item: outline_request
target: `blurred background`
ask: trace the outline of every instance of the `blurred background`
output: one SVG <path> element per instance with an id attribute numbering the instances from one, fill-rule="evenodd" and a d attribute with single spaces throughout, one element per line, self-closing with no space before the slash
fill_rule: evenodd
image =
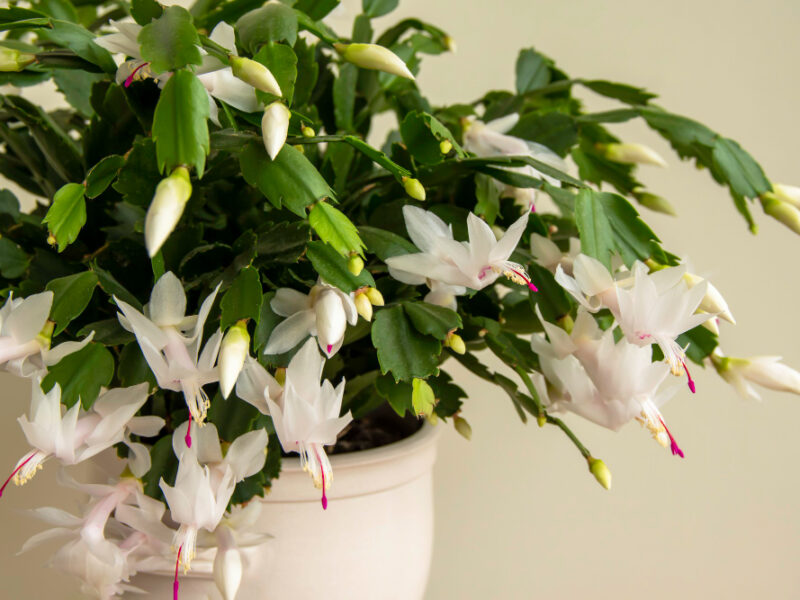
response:
<path id="1" fill-rule="evenodd" d="M 450 430 L 442 438 L 436 474 L 436 543 L 427 600 L 627 598 L 646 594 L 650 600 L 673 598 L 779 599 L 800 598 L 800 479 L 796 438 L 800 398 L 764 391 L 764 403 L 743 402 L 713 371 L 696 368 L 697 395 L 680 392 L 662 411 L 686 454 L 684 461 L 671 456 L 634 423 L 615 435 L 569 415 L 565 418 L 594 455 L 603 459 L 614 474 L 613 490 L 606 492 L 591 478 L 581 457 L 559 430 L 521 424 L 505 395 L 452 364 L 446 368 L 470 394 L 463 414 L 473 426 L 471 443 Z M 512 89 L 517 50 L 531 45 L 550 56 L 571 76 L 613 80 L 642 86 L 661 96 L 656 102 L 674 112 L 689 116 L 738 141 L 759 160 L 773 181 L 800 185 L 797 146 L 800 124 L 797 118 L 800 4 L 793 0 L 764 0 L 758 3 L 675 0 L 665 3 L 618 0 L 506 0 L 502 2 L 401 0 L 399 10 L 374 22 L 378 33 L 399 19 L 414 15 L 448 30 L 458 44 L 458 53 L 426 58 L 418 84 L 435 105 L 470 101 L 489 89 Z M 667 159 L 669 169 L 641 168 L 640 179 L 676 205 L 679 219 L 648 213 L 644 216 L 671 252 L 691 258 L 695 272 L 710 277 L 725 296 L 739 324 L 722 324 L 722 346 L 730 356 L 776 354 L 800 368 L 797 261 L 800 239 L 774 220 L 757 213 L 761 233 L 750 236 L 727 194 L 704 173 L 674 157 L 666 143 L 638 123 L 611 127 L 624 140 L 649 144 Z M 25 539 L 45 527 L 22 514 L 24 508 L 51 503 L 73 508 L 77 501 L 54 484 L 55 469 L 46 469 L 23 489 L 11 489 L 0 502 L 0 529 L 4 541 L 0 563 L 4 598 L 73 597 L 76 586 L 60 574 L 42 569 L 44 554 L 13 555 Z M 27 386 L 3 375 L 4 401 L 0 403 L 0 463 L 10 468 L 24 451 L 23 438 L 13 420 L 26 409 Z M 342 35 L 360 3 L 348 1 L 331 23 Z M 586 91 L 587 107 L 600 111 L 612 105 Z"/>

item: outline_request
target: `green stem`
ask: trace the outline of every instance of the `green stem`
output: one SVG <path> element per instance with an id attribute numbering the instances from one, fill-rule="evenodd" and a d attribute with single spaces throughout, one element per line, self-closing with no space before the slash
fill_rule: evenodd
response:
<path id="1" fill-rule="evenodd" d="M 328 135 L 326 136 L 318 136 L 310 137 L 300 136 L 287 138 L 286 143 L 291 145 L 300 144 L 311 144 L 327 142 L 344 142 L 346 136 L 340 135 Z"/>
<path id="2" fill-rule="evenodd" d="M 590 452 L 580 441 L 564 422 L 560 419 L 547 414 L 547 422 L 551 424 L 555 425 L 561 429 L 573 443 L 587 460 L 592 456 Z"/>
<path id="3" fill-rule="evenodd" d="M 229 64 L 229 57 L 232 53 L 232 50 L 227 49 L 213 41 L 205 35 L 199 35 L 202 47 L 225 64 Z"/>
<path id="4" fill-rule="evenodd" d="M 521 366 L 516 366 L 515 370 L 522 380 L 529 392 L 537 410 L 537 418 L 547 417 L 546 411 L 541 401 L 533 383 L 526 371 Z"/>

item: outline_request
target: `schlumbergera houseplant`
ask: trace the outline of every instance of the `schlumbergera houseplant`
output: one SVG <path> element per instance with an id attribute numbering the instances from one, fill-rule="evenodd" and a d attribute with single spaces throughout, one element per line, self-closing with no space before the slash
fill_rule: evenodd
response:
<path id="1" fill-rule="evenodd" d="M 336 32 L 322 22 L 338 1 L 199 0 L 188 10 L 147 0 L 41 0 L 0 9 L 0 82 L 24 89 L 0 95 L 0 173 L 39 200 L 25 213 L 11 190 L 0 191 L 0 272 L 5 303 L 0 313 L 0 366 L 33 382 L 32 403 L 19 421 L 30 447 L 7 459 L 11 482 L 22 485 L 44 466 L 74 465 L 113 447 L 126 464 L 113 482 L 79 483 L 65 472 L 60 481 L 93 497 L 81 516 L 44 508 L 35 511 L 56 528 L 35 536 L 26 547 L 57 536 L 65 540 L 53 563 L 82 578 L 86 595 L 104 599 L 126 592 L 135 573 L 173 566 L 190 567 L 193 558 L 212 561 L 223 598 L 234 599 L 241 575 L 240 547 L 264 541 L 250 530 L 264 493 L 279 474 L 282 456 L 298 453 L 325 506 L 333 475 L 327 453 L 397 439 L 403 430 L 373 416 L 388 411 L 453 425 L 467 438 L 471 427 L 460 413 L 467 396 L 447 372 L 456 363 L 497 386 L 521 419 L 559 427 L 572 441 L 601 485 L 610 487 L 610 473 L 557 415 L 570 411 L 612 431 L 635 419 L 675 455 L 684 457 L 659 408 L 676 390 L 664 381 L 678 375 L 696 392 L 687 363 L 710 364 L 746 397 L 758 397 L 751 383 L 800 394 L 800 375 L 773 357 L 731 358 L 719 350 L 719 320 L 734 321 L 721 293 L 667 251 L 634 206 L 671 213 L 671 206 L 637 179 L 636 163 L 664 165 L 659 155 L 644 146 L 621 142 L 608 128 L 639 118 L 726 188 L 751 230 L 756 228 L 749 208 L 757 200 L 765 212 L 800 233 L 800 190 L 771 184 L 760 167 L 736 142 L 653 103 L 654 95 L 630 85 L 570 77 L 533 48 L 518 54 L 515 91 L 493 91 L 464 104 L 437 107 L 414 83 L 423 56 L 452 51 L 453 41 L 439 28 L 411 18 L 376 34 L 371 20 L 392 11 L 398 0 L 366 0 L 350 32 Z M 25 90 L 51 80 L 68 104 L 49 113 L 25 98 Z M 396 124 L 380 148 L 367 143 L 374 116 L 389 112 Z M 587 90 L 621 103 L 616 110 L 588 114 L 579 98 Z M 487 368 L 481 350 L 493 353 L 516 379 Z"/>

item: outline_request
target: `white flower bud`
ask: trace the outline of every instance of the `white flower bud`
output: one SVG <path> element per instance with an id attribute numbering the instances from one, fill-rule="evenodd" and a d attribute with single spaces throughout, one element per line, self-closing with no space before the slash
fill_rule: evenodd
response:
<path id="1" fill-rule="evenodd" d="M 274 160 L 283 147 L 287 137 L 291 112 L 282 102 L 276 101 L 267 106 L 264 111 L 261 123 L 263 140 L 267 152 L 272 160 Z"/>
<path id="2" fill-rule="evenodd" d="M 358 314 L 362 316 L 367 321 L 371 321 L 373 314 L 373 310 L 372 305 L 367 296 L 366 293 L 359 293 L 355 295 L 354 301 Z"/>
<path id="3" fill-rule="evenodd" d="M 653 211 L 672 216 L 677 216 L 677 212 L 670 202 L 666 199 L 658 195 L 647 192 L 642 189 L 633 190 L 633 195 L 640 204 Z"/>
<path id="4" fill-rule="evenodd" d="M 779 200 L 790 204 L 797 208 L 800 208 L 800 187 L 781 184 L 773 184 L 773 191 Z"/>
<path id="5" fill-rule="evenodd" d="M 12 48 L 0 47 L 0 72 L 17 72 L 21 71 L 28 65 L 34 62 L 36 57 L 32 54 L 24 53 Z"/>
<path id="6" fill-rule="evenodd" d="M 242 580 L 243 568 L 241 554 L 234 541 L 231 533 L 227 526 L 222 525 L 217 528 L 218 547 L 213 566 L 213 574 L 216 585 L 222 596 L 223 600 L 235 600 Z M 224 542 L 219 538 L 225 538 Z"/>
<path id="7" fill-rule="evenodd" d="M 412 80 L 416 79 L 403 60 L 387 48 L 374 44 L 357 43 L 349 44 L 335 43 L 334 47 L 345 60 L 362 68 L 382 71 Z"/>
<path id="8" fill-rule="evenodd" d="M 724 298 L 717 288 L 707 281 L 706 293 L 699 306 L 699 309 L 704 312 L 716 314 L 721 318 L 733 324 L 737 324 Z M 684 280 L 690 289 L 706 280 L 692 273 L 684 273 Z"/>
<path id="9" fill-rule="evenodd" d="M 760 396 L 748 382 L 752 382 L 769 389 L 788 392 L 800 395 L 800 372 L 780 362 L 782 357 L 776 356 L 758 356 L 746 358 L 725 357 L 718 347 L 711 356 L 711 361 L 718 373 L 739 392 L 742 397 L 752 399 L 759 400 Z"/>
<path id="10" fill-rule="evenodd" d="M 245 57 L 230 56 L 230 64 L 233 75 L 257 89 L 264 92 L 280 97 L 282 96 L 282 92 L 278 83 L 274 76 L 267 67 L 256 61 Z"/>
<path id="11" fill-rule="evenodd" d="M 762 195 L 761 200 L 762 206 L 765 213 L 779 221 L 796 233 L 800 235 L 800 210 L 790 203 L 782 201 L 777 195 L 768 192 Z"/>
<path id="12" fill-rule="evenodd" d="M 153 257 L 159 250 L 177 225 L 180 219 L 186 204 L 192 193 L 192 189 L 188 170 L 184 167 L 177 167 L 170 175 L 159 183 L 146 215 L 144 229 L 145 243 L 149 256 Z"/>
<path id="13" fill-rule="evenodd" d="M 249 351 L 250 339 L 246 326 L 245 321 L 240 321 L 228 329 L 221 344 L 219 356 L 219 377 L 220 391 L 225 399 L 229 396 L 240 374 Z"/>
<path id="14" fill-rule="evenodd" d="M 375 306 L 384 306 L 384 299 L 380 291 L 375 288 L 369 287 L 365 293 L 371 303 Z"/>
<path id="15" fill-rule="evenodd" d="M 609 143 L 601 146 L 605 157 L 612 161 L 622 163 L 632 163 L 645 164 L 662 167 L 666 167 L 667 164 L 661 156 L 654 150 L 642 144 L 630 143 Z"/>

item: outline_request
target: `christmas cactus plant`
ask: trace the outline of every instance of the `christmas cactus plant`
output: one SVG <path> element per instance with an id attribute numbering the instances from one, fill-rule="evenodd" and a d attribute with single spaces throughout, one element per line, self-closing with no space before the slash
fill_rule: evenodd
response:
<path id="1" fill-rule="evenodd" d="M 372 20 L 393 10 L 398 0 L 365 0 L 351 30 L 336 32 L 324 23 L 338 0 L 199 0 L 188 9 L 154 0 L 38 0 L 0 8 L 0 174 L 37 202 L 25 212 L 11 189 L 0 190 L 0 273 L 5 301 L 0 313 L 0 367 L 32 381 L 31 407 L 19 421 L 30 446 L 5 459 L 10 474 L 0 494 L 28 481 L 41 468 L 75 465 L 113 447 L 122 460 L 113 482 L 79 483 L 65 471 L 60 481 L 93 497 L 82 515 L 42 508 L 37 513 L 55 527 L 29 541 L 64 538 L 53 563 L 82 578 L 86 595 L 104 599 L 126 592 L 135 573 L 173 567 L 190 568 L 193 558 L 211 561 L 225 600 L 234 599 L 241 575 L 240 547 L 264 541 L 251 529 L 265 491 L 280 474 L 281 457 L 298 454 L 325 507 L 334 474 L 327 454 L 343 440 L 375 425 L 370 416 L 386 410 L 470 435 L 466 393 L 447 372 L 455 362 L 495 385 L 521 419 L 564 430 L 601 486 L 611 486 L 609 468 L 580 442 L 559 415 L 569 411 L 614 431 L 634 419 L 677 458 L 684 455 L 660 408 L 677 390 L 665 380 L 684 377 L 678 396 L 696 393 L 691 365 L 711 365 L 745 397 L 758 397 L 753 384 L 800 394 L 800 374 L 773 357 L 729 358 L 719 349 L 720 321 L 735 322 L 720 292 L 665 248 L 639 212 L 673 210 L 638 179 L 638 164 L 664 166 L 652 149 L 614 137 L 613 125 L 639 118 L 729 191 L 735 208 L 754 232 L 753 205 L 800 234 L 800 189 L 772 184 L 754 159 L 734 141 L 654 103 L 655 95 L 630 85 L 571 77 L 532 47 L 518 54 L 515 88 L 444 107 L 423 95 L 414 79 L 424 57 L 453 50 L 453 40 L 440 28 L 412 18 L 376 33 Z M 26 98 L 26 90 L 52 80 L 66 107 L 48 112 Z M 580 98 L 588 92 L 619 102 L 615 110 L 587 113 Z M 390 113 L 395 125 L 384 139 L 374 139 L 373 118 Z M 506 375 L 485 366 L 488 352 L 508 366 Z"/>

